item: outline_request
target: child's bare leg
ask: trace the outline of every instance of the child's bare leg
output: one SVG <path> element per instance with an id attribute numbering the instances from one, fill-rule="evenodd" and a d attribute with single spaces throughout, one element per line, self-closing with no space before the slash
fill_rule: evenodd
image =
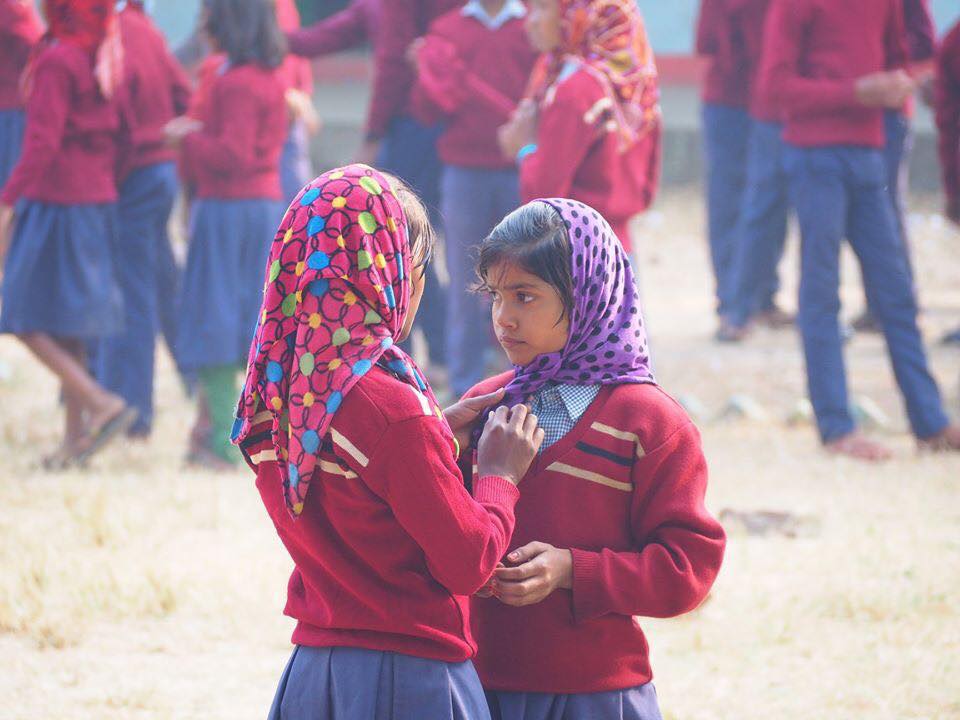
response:
<path id="1" fill-rule="evenodd" d="M 72 396 L 82 409 L 90 413 L 90 425 L 95 428 L 124 408 L 125 404 L 121 398 L 101 387 L 88 372 L 83 362 L 82 344 L 77 341 L 57 339 L 45 333 L 28 333 L 18 336 L 42 363 L 61 380 L 65 396 Z"/>

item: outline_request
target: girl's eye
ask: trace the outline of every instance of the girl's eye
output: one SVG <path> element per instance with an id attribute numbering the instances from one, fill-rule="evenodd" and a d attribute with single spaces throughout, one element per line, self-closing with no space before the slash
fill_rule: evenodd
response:
<path id="1" fill-rule="evenodd" d="M 525 304 L 530 302 L 535 298 L 530 294 L 524 293 L 522 292 L 517 293 L 517 298 L 518 302 Z"/>

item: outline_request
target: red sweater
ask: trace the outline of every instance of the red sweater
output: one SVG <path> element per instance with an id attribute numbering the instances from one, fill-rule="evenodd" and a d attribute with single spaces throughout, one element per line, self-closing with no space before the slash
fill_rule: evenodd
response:
<path id="1" fill-rule="evenodd" d="M 312 94 L 313 88 L 312 70 L 309 61 L 291 54 L 284 59 L 280 72 L 285 87 L 296 89 L 308 94 Z M 297 31 L 300 27 L 300 14 L 294 0 L 276 0 L 276 9 L 278 24 L 281 30 L 285 33 Z"/>
<path id="2" fill-rule="evenodd" d="M 939 154 L 943 177 L 944 189 L 948 199 L 954 203 L 960 204 L 960 22 L 949 31 L 942 41 L 938 55 L 935 100 L 936 121 L 939 132 Z"/>
<path id="3" fill-rule="evenodd" d="M 308 27 L 286 33 L 289 51 L 297 55 L 313 58 L 353 48 L 376 37 L 379 25 L 380 0 L 353 0 L 345 9 Z"/>
<path id="4" fill-rule="evenodd" d="M 271 419 L 266 412 L 242 448 L 257 472 L 257 487 L 279 535 L 296 565 L 289 582 L 285 613 L 297 620 L 292 642 L 310 646 L 349 646 L 401 653 L 451 662 L 467 660 L 477 652 L 469 624 L 469 597 L 485 583 L 504 554 L 513 529 L 517 489 L 503 478 L 481 477 L 470 497 L 456 463 L 452 432 L 424 396 L 376 366 L 346 396 L 319 455 L 319 464 L 301 516 L 294 521 L 287 511 L 270 435 Z"/>
<path id="5" fill-rule="evenodd" d="M 656 385 L 605 386 L 569 434 L 543 452 L 522 481 L 511 550 L 536 540 L 573 551 L 573 588 L 557 590 L 538 604 L 512 608 L 494 598 L 472 600 L 472 624 L 480 649 L 475 664 L 486 689 L 557 693 L 588 693 L 625 688 L 649 682 L 652 677 L 647 644 L 637 616 L 668 618 L 691 611 L 704 600 L 720 569 L 725 546 L 725 532 L 703 505 L 708 473 L 697 430 L 681 407 Z M 508 373 L 482 382 L 467 394 L 476 395 L 502 387 L 511 378 Z"/>
<path id="6" fill-rule="evenodd" d="M 907 57 L 902 0 L 773 0 L 767 20 L 761 87 L 784 112 L 786 120 L 784 138 L 788 143 L 803 147 L 849 145 L 881 148 L 885 141 L 882 110 L 864 107 L 855 96 L 856 79 L 871 73 L 905 66 Z"/>
<path id="7" fill-rule="evenodd" d="M 537 56 L 527 40 L 523 19 L 511 19 L 494 31 L 475 18 L 465 16 L 459 8 L 444 15 L 432 24 L 429 33 L 454 45 L 466 71 L 481 79 L 517 105 L 523 96 L 530 73 Z M 414 114 L 425 124 L 433 124 L 445 119 L 445 129 L 437 144 L 438 153 L 443 163 L 474 168 L 501 169 L 514 167 L 514 161 L 503 158 L 497 139 L 497 129 L 510 119 L 474 93 L 450 116 L 446 116 L 431 100 L 429 94 L 419 82 L 413 93 L 412 105 Z"/>
<path id="8" fill-rule="evenodd" d="M 0 196 L 2 203 L 13 204 L 21 197 L 42 202 L 62 204 L 80 204 L 112 202 L 116 200 L 116 171 L 118 164 L 118 150 L 123 138 L 120 101 L 103 99 L 94 76 L 91 56 L 72 44 L 58 43 L 46 48 L 37 59 L 32 81 L 32 89 L 26 104 L 26 129 L 21 156 Z"/>
<path id="9" fill-rule="evenodd" d="M 708 65 L 702 88 L 702 97 L 704 102 L 745 109 L 749 104 L 751 73 L 748 58 L 742 37 L 736 37 L 733 17 L 745 0 L 702 0 L 696 34 L 696 51 L 698 55 L 708 58 Z"/>
<path id="10" fill-rule="evenodd" d="M 520 189 L 523 202 L 543 197 L 570 197 L 592 206 L 606 218 L 628 251 L 631 247 L 626 222 L 633 216 L 647 209 L 655 196 L 659 180 L 661 140 L 659 128 L 651 132 L 624 152 L 617 132 L 598 129 L 591 113 L 594 107 L 607 98 L 600 83 L 587 69 L 580 68 L 567 75 L 562 75 L 547 96 L 540 110 L 536 152 L 526 155 L 520 165 Z"/>
<path id="11" fill-rule="evenodd" d="M 20 83 L 23 71 L 33 46 L 43 33 L 43 27 L 31 1 L 27 0 L 0 0 L 0 110 L 20 109 L 23 105 Z"/>
<path id="12" fill-rule="evenodd" d="M 181 166 L 188 182 L 195 185 L 197 197 L 226 199 L 281 198 L 279 159 L 287 135 L 288 117 L 284 100 L 284 87 L 279 71 L 267 69 L 255 64 L 246 64 L 225 70 L 214 79 L 197 118 L 204 123 L 204 130 L 185 136 L 181 153 Z"/>
<path id="13" fill-rule="evenodd" d="M 430 23 L 441 15 L 461 5 L 463 0 L 381 0 L 381 15 L 377 35 L 374 39 L 374 76 L 371 101 L 367 123 L 367 136 L 373 138 L 381 138 L 386 132 L 392 120 L 401 115 L 409 113 L 409 98 L 414 78 L 413 72 L 405 56 L 411 43 L 426 32 Z"/>
<path id="14" fill-rule="evenodd" d="M 134 168 L 175 160 L 176 152 L 164 144 L 163 127 L 172 119 L 186 111 L 190 100 L 191 87 L 189 78 L 171 53 L 163 36 L 144 11 L 128 4 L 118 17 L 123 45 L 126 49 L 124 58 L 131 112 L 132 157 L 129 165 Z"/>

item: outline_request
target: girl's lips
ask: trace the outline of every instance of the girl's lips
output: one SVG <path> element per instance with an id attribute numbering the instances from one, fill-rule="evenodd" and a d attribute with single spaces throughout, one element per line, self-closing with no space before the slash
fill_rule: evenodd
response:
<path id="1" fill-rule="evenodd" d="M 513 347 L 519 345 L 524 344 L 522 341 L 507 337 L 500 337 L 498 339 L 501 345 L 505 347 Z"/>

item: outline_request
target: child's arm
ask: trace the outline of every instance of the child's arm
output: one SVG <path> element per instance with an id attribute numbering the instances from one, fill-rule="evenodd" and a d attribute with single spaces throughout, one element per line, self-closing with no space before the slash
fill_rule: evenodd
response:
<path id="1" fill-rule="evenodd" d="M 370 39 L 371 23 L 369 2 L 365 0 L 355 0 L 339 12 L 306 28 L 286 33 L 289 51 L 294 54 L 305 57 L 314 58 L 338 52 L 358 46 Z"/>
<path id="2" fill-rule="evenodd" d="M 19 199 L 27 185 L 35 178 L 44 176 L 60 148 L 69 112 L 69 98 L 72 91 L 71 73 L 64 63 L 45 58 L 39 62 L 32 80 L 32 89 L 26 103 L 26 126 L 21 157 L 0 194 L 0 202 L 6 205 L 13 205 Z"/>
<path id="3" fill-rule="evenodd" d="M 344 454 L 343 458 L 389 506 L 398 522 L 423 550 L 428 568 L 435 579 L 455 595 L 471 595 L 485 583 L 508 547 L 515 523 L 514 507 L 520 493 L 513 484 L 501 477 L 475 478 L 472 498 L 466 489 L 455 459 L 451 439 L 442 430 L 442 426 L 436 417 L 427 416 L 405 420 L 391 426 L 365 467 L 354 457 Z"/>
<path id="4" fill-rule="evenodd" d="M 716 57 L 720 52 L 723 40 L 719 29 L 722 25 L 723 13 L 719 0 L 702 0 L 696 31 L 696 55 Z"/>
<path id="5" fill-rule="evenodd" d="M 725 534 L 719 522 L 710 515 L 704 505 L 707 469 L 697 429 L 689 421 L 636 463 L 632 475 L 634 486 L 631 515 L 638 550 L 634 552 L 594 551 L 571 549 L 573 561 L 573 608 L 576 621 L 584 621 L 610 613 L 656 617 L 671 617 L 690 611 L 702 602 L 719 572 L 725 545 Z"/>

